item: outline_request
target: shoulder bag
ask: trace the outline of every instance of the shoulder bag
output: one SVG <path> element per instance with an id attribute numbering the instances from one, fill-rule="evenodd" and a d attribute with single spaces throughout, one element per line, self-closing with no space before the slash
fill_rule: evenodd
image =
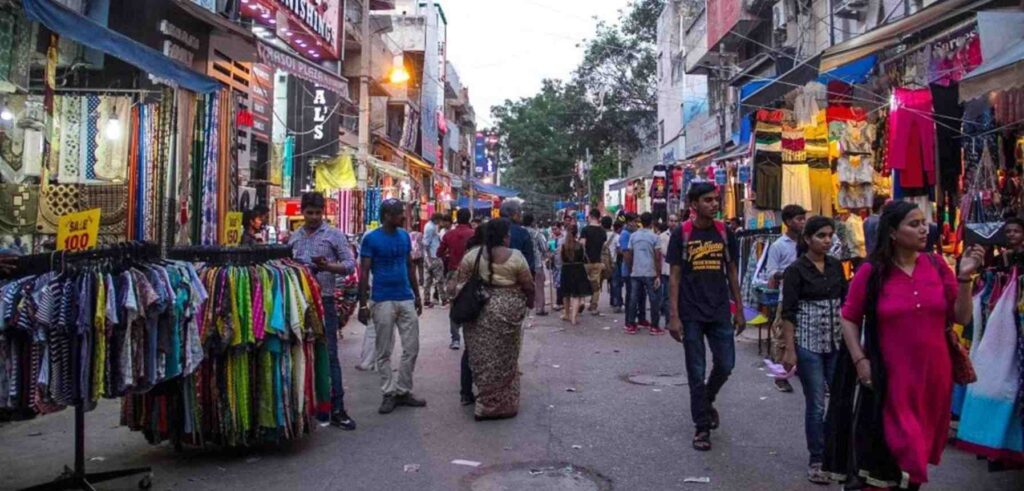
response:
<path id="1" fill-rule="evenodd" d="M 977 381 L 977 375 L 967 349 L 959 342 L 959 337 L 953 329 L 951 324 L 947 322 L 945 333 L 947 343 L 951 359 L 953 371 L 953 380 L 955 384 L 962 385 L 967 385 Z M 943 260 L 934 254 L 928 254 L 931 263 L 941 277 L 943 274 L 941 267 L 945 266 L 939 263 Z"/>
<path id="2" fill-rule="evenodd" d="M 475 321 L 490 299 L 490 294 L 485 290 L 485 285 L 479 274 L 479 266 L 483 251 L 482 246 L 478 252 L 470 279 L 466 282 L 453 300 L 450 312 L 450 320 L 457 324 L 463 324 Z"/>

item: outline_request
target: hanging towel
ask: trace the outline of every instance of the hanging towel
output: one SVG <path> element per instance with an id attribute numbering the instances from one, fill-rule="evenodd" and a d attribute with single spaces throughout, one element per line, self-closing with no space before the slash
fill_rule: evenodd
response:
<path id="1" fill-rule="evenodd" d="M 351 154 L 344 154 L 320 163 L 315 168 L 315 191 L 323 193 L 330 193 L 336 190 L 351 189 L 356 187 L 357 183 L 355 175 L 353 171 L 352 158 Z"/>

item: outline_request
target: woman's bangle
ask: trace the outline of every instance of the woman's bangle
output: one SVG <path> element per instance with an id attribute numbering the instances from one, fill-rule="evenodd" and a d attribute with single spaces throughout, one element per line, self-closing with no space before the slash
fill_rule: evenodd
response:
<path id="1" fill-rule="evenodd" d="M 856 366 L 862 361 L 868 360 L 869 359 L 865 356 L 862 356 L 862 357 L 855 361 L 854 364 Z"/>

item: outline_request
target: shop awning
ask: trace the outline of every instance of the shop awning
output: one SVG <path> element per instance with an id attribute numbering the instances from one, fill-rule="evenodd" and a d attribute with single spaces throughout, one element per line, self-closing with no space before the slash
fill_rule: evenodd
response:
<path id="1" fill-rule="evenodd" d="M 409 176 L 408 172 L 401 168 L 393 164 L 372 156 L 368 156 L 368 164 L 383 173 L 398 178 L 404 178 Z"/>
<path id="2" fill-rule="evenodd" d="M 107 28 L 84 16 L 70 10 L 50 0 L 23 0 L 22 4 L 29 19 L 40 23 L 61 36 L 119 59 L 157 78 L 169 81 L 189 90 L 200 93 L 214 92 L 221 88 L 221 84 L 214 79 L 198 72 L 164 55 L 159 51 L 138 42 L 122 34 Z"/>
<path id="3" fill-rule="evenodd" d="M 374 137 L 376 142 L 385 146 L 395 153 L 406 159 L 410 163 L 426 170 L 434 171 L 433 166 L 414 153 L 402 148 L 397 144 L 384 137 L 378 135 Z"/>
<path id="4" fill-rule="evenodd" d="M 836 80 L 844 82 L 848 84 L 863 84 L 867 79 L 869 74 L 877 64 L 878 60 L 878 55 L 870 55 L 868 56 L 851 62 L 826 72 L 821 73 L 818 78 L 818 82 L 826 84 L 830 81 Z"/>
<path id="5" fill-rule="evenodd" d="M 1006 90 L 1024 86 L 1024 37 L 1011 44 L 994 56 L 985 60 L 983 64 L 971 71 L 960 81 L 959 87 L 960 101 L 966 101 L 980 97 L 996 90 Z"/>
<path id="6" fill-rule="evenodd" d="M 793 68 L 780 76 L 768 81 L 745 97 L 741 99 L 743 113 L 749 112 L 758 108 L 768 106 L 781 99 L 789 92 L 818 77 L 819 56 L 810 59 L 797 62 Z"/>
<path id="7" fill-rule="evenodd" d="M 481 181 L 474 179 L 472 185 L 475 190 L 480 193 L 487 194 L 503 198 L 509 198 L 518 196 L 519 192 L 513 189 L 495 185 L 484 183 Z"/>
<path id="8" fill-rule="evenodd" d="M 965 13 L 976 11 L 992 0 L 948 0 L 943 2 L 937 2 L 912 15 L 878 27 L 864 34 L 826 49 L 822 56 L 819 71 L 825 72 L 899 44 L 904 37 L 924 30 Z"/>
<path id="9" fill-rule="evenodd" d="M 493 207 L 493 202 L 485 200 L 473 200 L 473 204 L 472 209 L 476 210 L 481 209 L 489 209 Z M 461 197 L 456 201 L 456 205 L 460 208 L 470 208 L 470 202 L 469 198 L 465 197 Z"/>
<path id="10" fill-rule="evenodd" d="M 749 156 L 751 150 L 749 145 L 741 145 L 728 150 L 723 155 L 714 156 L 712 160 L 716 162 L 726 161 Z"/>

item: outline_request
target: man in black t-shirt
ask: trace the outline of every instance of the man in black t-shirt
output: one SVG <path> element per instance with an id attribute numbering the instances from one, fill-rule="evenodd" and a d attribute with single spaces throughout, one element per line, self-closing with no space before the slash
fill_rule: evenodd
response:
<path id="1" fill-rule="evenodd" d="M 695 218 L 672 232 L 667 255 L 671 265 L 670 292 L 670 335 L 684 344 L 692 419 L 697 429 L 692 444 L 695 449 L 705 451 L 711 450 L 710 431 L 719 425 L 718 413 L 713 406 L 716 396 L 727 380 L 735 364 L 735 347 L 734 334 L 739 334 L 745 327 L 736 263 L 739 251 L 735 237 L 726 229 L 725 224 L 714 219 L 720 208 L 720 196 L 714 185 L 709 183 L 694 183 L 687 195 L 688 205 L 695 210 Z M 709 377 L 705 382 L 706 360 L 705 336 L 712 353 L 713 366 Z M 730 323 L 730 295 L 735 304 L 735 312 Z"/>
<path id="2" fill-rule="evenodd" d="M 581 230 L 580 239 L 585 249 L 586 261 L 585 268 L 593 292 L 590 300 L 589 311 L 594 315 L 599 315 L 598 305 L 602 288 L 602 274 L 604 266 L 602 259 L 602 250 L 607 240 L 607 231 L 600 225 L 601 214 L 599 209 L 593 207 L 589 213 L 588 225 Z"/>

